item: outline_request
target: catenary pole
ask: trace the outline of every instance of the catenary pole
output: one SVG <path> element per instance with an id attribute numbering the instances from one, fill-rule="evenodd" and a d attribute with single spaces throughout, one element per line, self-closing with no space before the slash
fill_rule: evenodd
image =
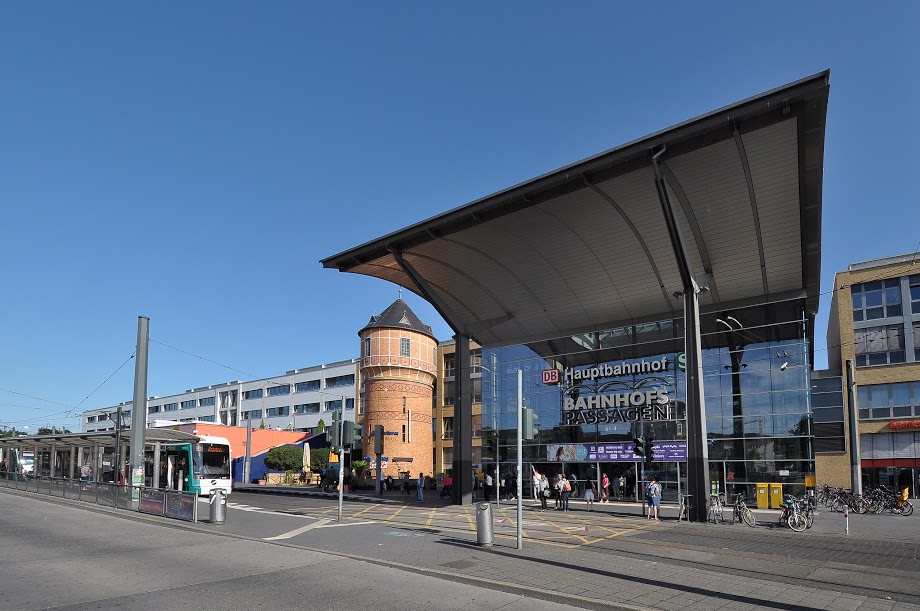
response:
<path id="1" fill-rule="evenodd" d="M 518 550 L 522 549 L 522 430 L 523 396 L 523 379 L 522 370 L 519 369 L 517 373 L 517 455 L 516 473 L 517 475 L 516 490 L 517 497 L 516 520 L 517 525 L 516 529 L 517 545 Z"/>
<path id="2" fill-rule="evenodd" d="M 851 489 L 854 495 L 862 495 L 861 462 L 861 453 L 858 424 L 858 410 L 855 371 L 853 360 L 846 360 L 846 374 L 848 409 L 848 419 L 851 475 Z"/>
<path id="3" fill-rule="evenodd" d="M 339 424 L 340 429 L 339 438 L 340 442 L 339 455 L 339 478 L 338 511 L 337 522 L 342 523 L 343 503 L 344 475 L 344 448 L 345 444 L 344 433 L 344 428 L 346 397 L 342 395 L 341 417 Z"/>
<path id="4" fill-rule="evenodd" d="M 144 485 L 144 459 L 147 401 L 148 348 L 149 336 L 149 318 L 145 316 L 138 316 L 138 324 L 135 363 L 135 375 L 132 411 L 132 426 L 130 448 L 131 458 L 130 462 L 132 493 L 132 507 L 139 501 L 139 488 Z"/>

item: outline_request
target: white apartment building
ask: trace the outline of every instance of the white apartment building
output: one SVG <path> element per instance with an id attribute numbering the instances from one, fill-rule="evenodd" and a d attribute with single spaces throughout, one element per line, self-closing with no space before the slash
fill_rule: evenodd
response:
<path id="1" fill-rule="evenodd" d="M 321 418 L 327 426 L 332 420 L 331 411 L 340 409 L 344 399 L 346 419 L 353 419 L 357 393 L 358 358 L 289 371 L 281 375 L 250 381 L 231 381 L 187 390 L 183 393 L 163 397 L 153 396 L 147 399 L 147 426 L 151 426 L 157 420 L 214 422 L 234 426 L 243 426 L 248 420 L 254 428 L 264 424 L 265 428 L 315 433 Z M 122 421 L 125 429 L 131 426 L 133 401 L 126 401 L 114 406 L 84 411 L 82 417 L 82 432 L 94 432 L 115 430 L 118 408 L 122 408 Z"/>

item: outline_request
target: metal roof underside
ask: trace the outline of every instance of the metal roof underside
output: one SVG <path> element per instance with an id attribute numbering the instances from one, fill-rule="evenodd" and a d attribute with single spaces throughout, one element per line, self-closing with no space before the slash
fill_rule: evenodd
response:
<path id="1" fill-rule="evenodd" d="M 81 447 L 104 446 L 114 446 L 116 434 L 114 430 L 104 432 L 56 434 L 37 436 L 25 436 L 0 438 L 0 447 L 48 447 L 54 445 L 61 445 Z M 145 444 L 152 444 L 156 442 L 195 442 L 199 439 L 198 435 L 171 429 L 161 428 L 145 428 Z M 124 429 L 121 434 L 121 443 L 127 445 L 131 442 L 131 429 Z"/>
<path id="2" fill-rule="evenodd" d="M 739 303 L 805 297 L 812 317 L 818 308 L 823 159 L 830 71 L 825 71 L 611 150 L 479 200 L 323 260 L 325 267 L 377 277 L 396 283 L 429 300 L 455 331 L 468 334 L 484 346 L 524 343 L 590 330 L 680 316 L 683 301 L 672 296 L 683 287 L 655 186 L 651 155 L 665 148 L 660 160 L 694 272 L 710 290 L 699 295 L 703 312 Z"/>

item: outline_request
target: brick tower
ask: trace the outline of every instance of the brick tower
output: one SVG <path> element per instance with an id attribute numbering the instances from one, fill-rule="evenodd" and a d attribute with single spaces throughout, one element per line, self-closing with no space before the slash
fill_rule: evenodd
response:
<path id="1" fill-rule="evenodd" d="M 381 424 L 389 434 L 385 436 L 384 456 L 390 459 L 382 475 L 398 479 L 400 472 L 408 472 L 414 481 L 420 472 L 433 477 L 432 409 L 436 370 L 437 343 L 430 326 L 423 324 L 401 297 L 379 315 L 372 316 L 369 322 L 359 333 L 361 340 L 361 378 L 363 382 L 364 422 L 365 437 L 364 456 L 374 456 L 373 438 L 371 434 L 375 425 Z"/>

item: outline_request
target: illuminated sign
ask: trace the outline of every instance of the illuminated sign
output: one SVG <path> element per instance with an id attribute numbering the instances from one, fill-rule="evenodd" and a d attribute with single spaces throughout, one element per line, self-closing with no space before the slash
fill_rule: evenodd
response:
<path id="1" fill-rule="evenodd" d="M 920 420 L 912 420 L 908 421 L 904 421 L 890 422 L 889 427 L 894 430 L 916 428 L 920 428 Z"/>
<path id="2" fill-rule="evenodd" d="M 560 371 L 557 369 L 542 370 L 542 380 L 543 384 L 550 385 L 558 385 L 560 382 Z"/>
<path id="3" fill-rule="evenodd" d="M 564 373 L 565 382 L 570 383 L 586 380 L 593 380 L 604 377 L 611 377 L 638 374 L 664 372 L 668 366 L 668 357 L 665 356 L 655 360 L 644 360 L 632 363 L 623 362 L 617 365 L 605 364 L 581 369 L 565 368 Z"/>

